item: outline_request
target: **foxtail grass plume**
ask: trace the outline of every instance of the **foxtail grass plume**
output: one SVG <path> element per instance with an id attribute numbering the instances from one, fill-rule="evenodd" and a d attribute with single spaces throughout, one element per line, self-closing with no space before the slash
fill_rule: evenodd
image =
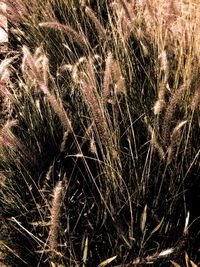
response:
<path id="1" fill-rule="evenodd" d="M 171 136 L 171 142 L 168 148 L 167 149 L 168 154 L 167 161 L 168 166 L 171 162 L 173 158 L 175 148 L 178 142 L 178 140 L 180 136 L 181 133 L 180 130 L 187 122 L 187 120 L 185 121 L 183 121 L 178 124 L 174 129 Z"/>
<path id="2" fill-rule="evenodd" d="M 108 145 L 109 143 L 109 138 L 110 140 L 109 133 L 107 123 L 105 118 L 103 108 L 101 104 L 101 99 L 97 91 L 96 84 L 96 80 L 92 59 L 90 56 L 86 64 L 85 73 L 85 77 L 80 84 L 80 87 L 87 103 L 90 107 L 98 134 L 101 141 L 104 145 Z"/>
<path id="3" fill-rule="evenodd" d="M 58 244 L 58 240 L 60 219 L 60 212 L 62 203 L 63 191 L 63 186 L 62 181 L 59 181 L 56 185 L 54 189 L 52 204 L 51 211 L 50 227 L 49 236 L 49 246 L 51 253 L 52 256 L 55 256 Z"/>
<path id="4" fill-rule="evenodd" d="M 172 119 L 176 109 L 176 107 L 182 96 L 188 89 L 190 85 L 190 81 L 188 80 L 186 80 L 180 88 L 176 89 L 174 93 L 172 93 L 172 95 L 169 101 L 169 103 L 164 116 L 163 128 L 162 135 L 163 141 L 165 145 L 169 143 L 170 133 L 170 128 L 172 121 Z"/>
<path id="5" fill-rule="evenodd" d="M 14 101 L 14 95 L 10 92 L 8 88 L 0 85 L 0 95 L 7 99 L 8 99 L 12 101 Z"/>
<path id="6" fill-rule="evenodd" d="M 68 116 L 67 113 L 64 108 L 62 102 L 58 100 L 55 96 L 48 91 L 47 90 L 46 92 L 46 87 L 44 87 L 45 89 L 44 89 L 47 99 L 55 112 L 58 116 L 62 124 L 65 131 L 70 130 L 68 131 L 73 132 L 72 124 L 71 121 Z"/>
<path id="7" fill-rule="evenodd" d="M 11 130 L 11 128 L 17 125 L 17 121 L 15 120 L 9 120 L 11 121 L 7 121 L 4 126 L 0 129 L 0 146 L 6 147 L 14 150 L 18 149 L 20 147 L 20 143 L 16 137 L 14 135 Z"/>
<path id="8" fill-rule="evenodd" d="M 113 10 L 116 15 L 116 22 L 117 28 L 124 40 L 128 40 L 134 28 L 133 21 L 134 16 L 135 12 L 135 5 L 131 2 L 132 3 L 128 3 L 128 1 L 121 0 L 119 1 L 114 1 L 112 2 L 112 6 Z"/>
<path id="9" fill-rule="evenodd" d="M 112 81 L 116 82 L 115 83 L 115 93 L 125 93 L 125 86 L 124 77 L 123 77 L 119 63 L 114 59 L 112 54 L 109 50 L 106 60 L 106 64 L 104 74 L 102 95 L 104 104 L 106 102 L 107 102 L 111 92 L 110 86 Z"/>
<path id="10" fill-rule="evenodd" d="M 177 1 L 171 0 L 168 3 L 168 12 L 167 16 L 166 21 L 168 25 L 173 24 L 176 19 L 178 12 Z"/>
<path id="11" fill-rule="evenodd" d="M 112 71 L 113 75 L 116 82 L 115 89 L 117 94 L 118 93 L 125 93 L 126 91 L 125 81 L 123 76 L 121 70 L 119 63 L 116 61 L 113 62 Z"/>
<path id="12" fill-rule="evenodd" d="M 151 1 L 147 0 L 144 1 L 147 9 L 150 15 L 149 19 L 150 18 L 151 18 L 151 22 L 153 23 L 157 22 L 157 20 L 156 7 L 153 5 L 152 5 Z"/>
<path id="13" fill-rule="evenodd" d="M 161 111 L 162 111 L 166 104 L 165 98 L 165 94 L 167 89 L 167 82 L 163 82 L 160 87 L 158 93 L 158 99 L 154 105 L 153 110 L 154 108 L 154 114 L 156 115 L 160 115 Z"/>
<path id="14" fill-rule="evenodd" d="M 192 97 L 191 102 L 191 107 L 192 111 L 195 111 L 198 107 L 200 103 L 200 87 L 198 86 L 195 91 Z"/>
<path id="15" fill-rule="evenodd" d="M 141 40 L 140 43 L 144 57 L 147 57 L 149 54 L 149 52 L 147 47 Z"/>
<path id="16" fill-rule="evenodd" d="M 126 0 L 126 2 L 123 0 L 119 0 L 119 2 L 121 5 L 124 11 L 125 15 L 130 22 L 132 19 L 132 17 L 130 13 L 128 8 L 128 4 Z"/>
<path id="17" fill-rule="evenodd" d="M 15 57 L 5 58 L 5 59 L 1 61 L 0 66 L 0 83 L 1 85 L 5 84 L 10 81 L 11 65 L 11 63 L 19 56 L 13 56 Z"/>
<path id="18" fill-rule="evenodd" d="M 151 138 L 150 142 L 154 150 L 155 149 L 157 151 L 161 159 L 164 159 L 165 158 L 165 154 L 163 149 L 159 143 L 158 142 L 156 136 L 155 131 L 149 124 L 148 126 L 148 130 L 151 136 Z"/>
<path id="19" fill-rule="evenodd" d="M 65 130 L 73 131 L 71 122 L 64 108 L 61 100 L 59 101 L 49 90 L 48 85 L 49 73 L 48 60 L 45 55 L 41 55 L 41 50 L 39 49 L 36 50 L 35 55 L 32 55 L 28 48 L 24 46 L 23 48 L 23 52 L 24 56 L 22 62 L 21 68 L 23 72 L 24 76 L 25 75 L 27 74 L 29 78 L 33 79 L 36 84 L 37 85 L 33 88 L 39 88 L 45 95 L 51 106 L 54 110 L 55 112 L 58 116 Z"/>
<path id="20" fill-rule="evenodd" d="M 68 135 L 68 131 L 65 131 L 63 135 L 62 144 L 61 142 L 60 148 L 60 152 L 64 152 L 67 139 Z"/>
<path id="21" fill-rule="evenodd" d="M 5 12 L 4 10 L 1 10 L 0 13 L 3 13 L 8 19 L 8 20 L 18 24 L 19 23 L 26 22 L 28 18 L 29 20 L 30 18 L 30 14 L 29 9 L 28 9 L 26 4 L 25 1 L 19 0 L 14 0 L 16 1 L 10 0 L 4 0 L 2 1 L 6 6 Z M 34 0 L 31 2 L 33 3 L 36 1 Z"/>
<path id="22" fill-rule="evenodd" d="M 37 66 L 36 65 L 36 61 L 30 51 L 28 47 L 27 46 L 23 46 L 22 48 L 23 56 L 21 67 L 23 75 L 26 75 L 37 82 L 41 82 L 41 75 L 39 70 Z"/>
<path id="23" fill-rule="evenodd" d="M 100 37 L 104 40 L 108 39 L 107 38 L 106 34 L 106 30 L 103 26 L 99 20 L 96 16 L 94 12 L 91 8 L 87 7 L 86 6 L 85 11 L 86 15 L 89 17 L 95 26 L 98 32 Z"/>
<path id="24" fill-rule="evenodd" d="M 61 32 L 65 33 L 70 37 L 72 38 L 74 42 L 80 46 L 82 48 L 87 48 L 89 44 L 88 45 L 88 41 L 86 37 L 86 36 L 81 33 L 76 32 L 74 29 L 67 25 L 64 25 L 56 21 L 52 21 L 48 22 L 45 22 L 39 23 L 39 26 L 43 28 L 47 28 L 60 31 Z"/>
<path id="25" fill-rule="evenodd" d="M 164 72 L 165 76 L 165 80 L 164 81 L 166 82 L 168 78 L 169 67 L 168 64 L 167 54 L 166 50 L 163 50 L 160 54 L 158 58 L 159 60 L 160 58 L 160 70 Z"/>

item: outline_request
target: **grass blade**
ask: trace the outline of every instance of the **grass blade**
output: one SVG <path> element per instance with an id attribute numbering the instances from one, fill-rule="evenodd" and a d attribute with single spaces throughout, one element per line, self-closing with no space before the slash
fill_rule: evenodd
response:
<path id="1" fill-rule="evenodd" d="M 106 266 L 116 259 L 117 257 L 118 256 L 114 256 L 110 258 L 105 260 L 98 265 L 97 267 L 102 267 Z"/>

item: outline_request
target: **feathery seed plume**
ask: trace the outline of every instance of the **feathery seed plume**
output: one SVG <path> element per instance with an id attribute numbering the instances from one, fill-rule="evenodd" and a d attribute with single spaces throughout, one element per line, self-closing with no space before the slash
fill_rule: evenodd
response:
<path id="1" fill-rule="evenodd" d="M 91 19 L 95 26 L 98 31 L 99 34 L 102 39 L 105 40 L 107 39 L 106 32 L 105 28 L 103 26 L 99 20 L 96 16 L 92 9 L 91 9 L 88 7 L 86 7 L 85 10 L 86 13 L 89 18 Z"/>
<path id="2" fill-rule="evenodd" d="M 51 211 L 50 229 L 49 234 L 49 245 L 52 255 L 53 256 L 54 256 L 57 249 L 58 242 L 59 226 L 60 220 L 59 215 L 60 217 L 60 211 L 62 202 L 63 192 L 63 186 L 62 181 L 59 181 L 56 185 L 54 189 L 52 204 Z"/>

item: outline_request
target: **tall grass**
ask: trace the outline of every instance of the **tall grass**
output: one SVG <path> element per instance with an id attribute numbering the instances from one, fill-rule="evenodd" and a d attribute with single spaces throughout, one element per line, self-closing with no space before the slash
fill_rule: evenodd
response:
<path id="1" fill-rule="evenodd" d="M 199 262 L 199 236 L 198 221 L 199 212 L 194 207 L 199 199 L 198 182 L 200 145 L 199 140 L 199 61 L 200 57 L 199 40 L 200 13 L 198 1 L 145 1 L 107 1 L 50 1 L 4 0 L 8 11 L 0 10 L 9 20 L 9 51 L 1 62 L 0 67 L 1 124 L 0 131 L 0 252 L 0 262 L 9 266 L 130 266 L 152 264 L 156 266 L 167 266 L 171 263 L 184 264 L 184 254 L 185 250 L 194 262 Z"/>

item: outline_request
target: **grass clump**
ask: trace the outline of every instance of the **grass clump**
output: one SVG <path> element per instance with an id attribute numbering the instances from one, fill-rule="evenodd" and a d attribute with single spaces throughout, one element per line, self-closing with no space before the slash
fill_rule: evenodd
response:
<path id="1" fill-rule="evenodd" d="M 162 0 L 152 1 L 49 1 L 4 0 L 8 11 L 0 10 L 9 20 L 9 51 L 0 63 L 1 99 L 0 140 L 0 213 L 1 218 L 0 249 L 0 261 L 8 266 L 130 266 L 152 264 L 156 266 L 166 266 L 184 264 L 185 251 L 190 255 L 192 264 L 199 262 L 199 234 L 198 223 L 199 211 L 193 207 L 199 199 L 199 109 L 199 37 L 198 33 L 200 12 L 197 1 L 171 1 L 167 4 Z"/>

